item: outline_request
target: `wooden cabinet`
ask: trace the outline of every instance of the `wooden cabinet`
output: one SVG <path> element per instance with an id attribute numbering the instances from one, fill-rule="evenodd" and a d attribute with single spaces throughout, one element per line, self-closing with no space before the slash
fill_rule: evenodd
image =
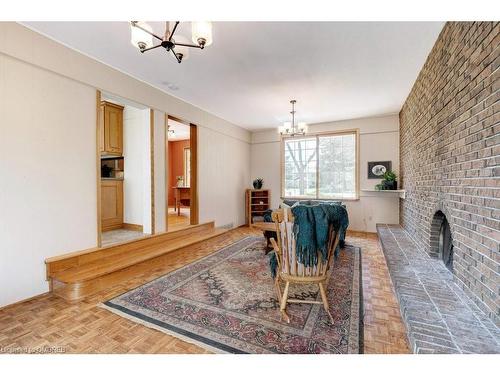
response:
<path id="1" fill-rule="evenodd" d="M 121 156 L 123 152 L 123 111 L 124 107 L 110 102 L 103 101 L 100 106 L 99 127 L 99 147 L 102 155 L 112 155 Z M 104 231 L 121 228 L 123 224 L 123 181 L 115 179 L 101 179 L 101 230 Z"/>
<path id="2" fill-rule="evenodd" d="M 101 229 L 103 231 L 121 228 L 123 224 L 123 181 L 110 179 L 110 180 L 103 179 L 101 182 Z"/>
<path id="3" fill-rule="evenodd" d="M 116 104 L 103 101 L 105 102 L 101 102 L 100 115 L 100 127 L 99 131 L 100 135 L 100 150 L 103 155 L 122 155 L 123 151 L 123 107 Z"/>
<path id="4" fill-rule="evenodd" d="M 105 127 L 104 126 L 104 106 L 102 101 L 100 106 L 99 121 L 99 150 L 101 154 L 104 154 L 105 150 L 104 143 L 105 143 L 104 138 Z"/>
<path id="5" fill-rule="evenodd" d="M 246 217 L 247 225 L 251 226 L 254 222 L 263 221 L 263 216 L 265 212 L 270 208 L 270 190 L 261 189 L 257 190 L 253 189 L 246 189 Z"/>

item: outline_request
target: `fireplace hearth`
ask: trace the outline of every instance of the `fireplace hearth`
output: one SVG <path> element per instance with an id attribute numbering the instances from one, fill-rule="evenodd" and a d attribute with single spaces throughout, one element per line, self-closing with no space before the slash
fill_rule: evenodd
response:
<path id="1" fill-rule="evenodd" d="M 394 289 L 399 302 L 401 315 L 406 326 L 410 347 L 414 353 L 500 353 L 500 329 L 466 294 L 454 280 L 454 275 L 447 270 L 445 258 L 441 259 L 437 256 L 431 257 L 428 251 L 417 244 L 408 232 L 398 225 L 377 224 L 377 231 L 382 249 L 384 253 Z M 436 215 L 438 239 L 442 238 L 442 247 L 452 259 L 453 253 L 451 242 L 450 226 L 440 210 Z M 460 262 L 457 258 L 455 273 Z"/>

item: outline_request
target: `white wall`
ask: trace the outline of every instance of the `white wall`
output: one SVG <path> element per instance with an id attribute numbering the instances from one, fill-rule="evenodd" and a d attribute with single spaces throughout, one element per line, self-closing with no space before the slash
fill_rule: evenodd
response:
<path id="1" fill-rule="evenodd" d="M 0 306 L 8 304 L 48 291 L 45 275 L 44 259 L 69 251 L 95 247 L 97 243 L 96 133 L 96 92 L 93 88 L 0 54 Z"/>
<path id="2" fill-rule="evenodd" d="M 377 161 L 392 160 L 392 170 L 399 171 L 399 120 L 397 115 L 383 117 L 360 119 L 310 125 L 309 128 L 310 132 L 320 132 L 358 128 L 360 132 L 360 189 L 373 189 L 380 180 L 367 179 L 367 161 Z M 399 200 L 398 195 L 393 193 L 365 192 L 361 191 L 359 200 L 353 201 L 346 201 L 350 223 L 349 229 L 358 231 L 375 232 L 377 223 L 384 223 L 395 224 L 399 223 Z M 258 177 L 263 177 L 265 187 L 271 189 L 272 207 L 278 207 L 281 200 L 280 161 L 280 137 L 276 130 L 252 133 L 251 158 L 251 179 Z"/>
<path id="3" fill-rule="evenodd" d="M 217 226 L 232 224 L 236 226 L 245 224 L 245 189 L 251 187 L 250 180 L 250 144 L 205 128 L 198 128 L 198 164 L 199 184 L 198 188 L 200 216 L 200 223 L 214 218 Z"/>
<path id="4" fill-rule="evenodd" d="M 249 185 L 250 147 L 250 133 L 243 129 L 66 47 L 15 23 L 0 22 L 0 286 L 0 307 L 48 291 L 44 261 L 48 257 L 97 246 L 96 128 L 95 93 L 97 89 L 199 125 L 199 158 L 200 221 L 216 219 L 216 226 L 233 222 L 235 225 L 244 223 L 244 200 L 243 189 Z M 163 206 L 160 201 L 165 179 L 155 165 L 155 205 L 157 209 Z M 158 142 L 165 142 L 164 137 L 155 122 L 155 163 L 161 168 L 161 147 L 157 150 Z M 144 162 L 143 167 L 145 184 L 150 184 L 150 164 Z M 149 207 L 151 194 L 143 194 L 143 207 Z M 149 126 L 144 129 L 145 147 L 149 148 Z M 152 223 L 142 222 L 146 232 Z M 157 216 L 155 220 L 161 226 L 162 218 Z"/>
<path id="5" fill-rule="evenodd" d="M 167 218 L 166 205 L 167 200 L 166 191 L 166 149 L 167 145 L 165 132 L 166 128 L 165 113 L 161 111 L 155 110 L 154 113 L 154 175 L 155 179 L 154 192 L 155 229 L 155 233 L 166 232 L 166 216 Z"/>
<path id="6" fill-rule="evenodd" d="M 150 125 L 149 114 L 149 109 L 141 109 L 126 105 L 123 114 L 123 151 L 125 171 L 124 176 L 124 223 L 143 225 L 145 212 L 143 208 L 144 192 L 144 174 L 143 169 L 144 159 L 149 157 L 149 149 L 146 148 L 146 141 L 145 137 L 147 129 Z"/>

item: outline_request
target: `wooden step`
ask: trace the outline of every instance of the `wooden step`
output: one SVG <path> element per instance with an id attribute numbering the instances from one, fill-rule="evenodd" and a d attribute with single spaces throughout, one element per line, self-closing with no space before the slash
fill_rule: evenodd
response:
<path id="1" fill-rule="evenodd" d="M 153 241 L 146 241 L 146 244 L 140 240 L 120 245 L 124 247 L 119 251 L 113 246 L 108 249 L 114 250 L 112 255 L 99 251 L 74 253 L 74 257 L 84 257 L 80 260 L 69 262 L 67 256 L 61 257 L 47 259 L 47 265 L 55 262 L 66 261 L 65 265 L 70 263 L 74 265 L 54 272 L 57 267 L 52 268 L 48 275 L 53 293 L 69 301 L 78 301 L 90 295 L 110 287 L 136 274 L 133 270 L 140 269 L 140 265 L 172 252 L 213 238 L 227 232 L 226 229 L 215 228 L 211 225 L 202 227 L 194 228 L 190 231 L 181 230 L 177 231 L 174 236 L 163 236 L 161 241 L 157 238 Z M 88 254 L 94 254 L 90 259 Z M 101 253 L 99 257 L 94 253 Z"/>
<path id="2" fill-rule="evenodd" d="M 47 280 L 64 270 L 80 266 L 92 262 L 117 255 L 131 252 L 135 253 L 150 247 L 163 244 L 169 240 L 173 240 L 186 235 L 196 235 L 201 232 L 208 230 L 214 229 L 214 221 L 191 226 L 174 231 L 153 235 L 146 236 L 141 238 L 122 243 L 100 248 L 94 248 L 68 253 L 62 255 L 49 258 L 45 260 Z"/>
<path id="3" fill-rule="evenodd" d="M 84 265 L 64 270 L 55 274 L 53 278 L 66 283 L 70 283 L 86 281 L 99 276 L 116 271 L 170 252 L 184 247 L 192 245 L 219 235 L 227 231 L 222 229 L 212 229 L 200 232 L 195 237 L 191 234 L 179 237 L 172 240 L 168 240 L 163 244 L 159 244 L 146 248 L 139 249 L 133 253 L 129 252 L 108 257 L 84 264 Z"/>

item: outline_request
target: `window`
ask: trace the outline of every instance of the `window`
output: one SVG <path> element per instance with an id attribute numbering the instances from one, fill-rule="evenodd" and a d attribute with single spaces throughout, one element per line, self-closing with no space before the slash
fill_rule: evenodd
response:
<path id="1" fill-rule="evenodd" d="M 282 138 L 282 196 L 292 198 L 326 199 L 356 199 L 358 195 L 358 175 L 357 164 L 358 132 L 355 130 L 347 132 L 322 134 L 300 137 Z"/>

